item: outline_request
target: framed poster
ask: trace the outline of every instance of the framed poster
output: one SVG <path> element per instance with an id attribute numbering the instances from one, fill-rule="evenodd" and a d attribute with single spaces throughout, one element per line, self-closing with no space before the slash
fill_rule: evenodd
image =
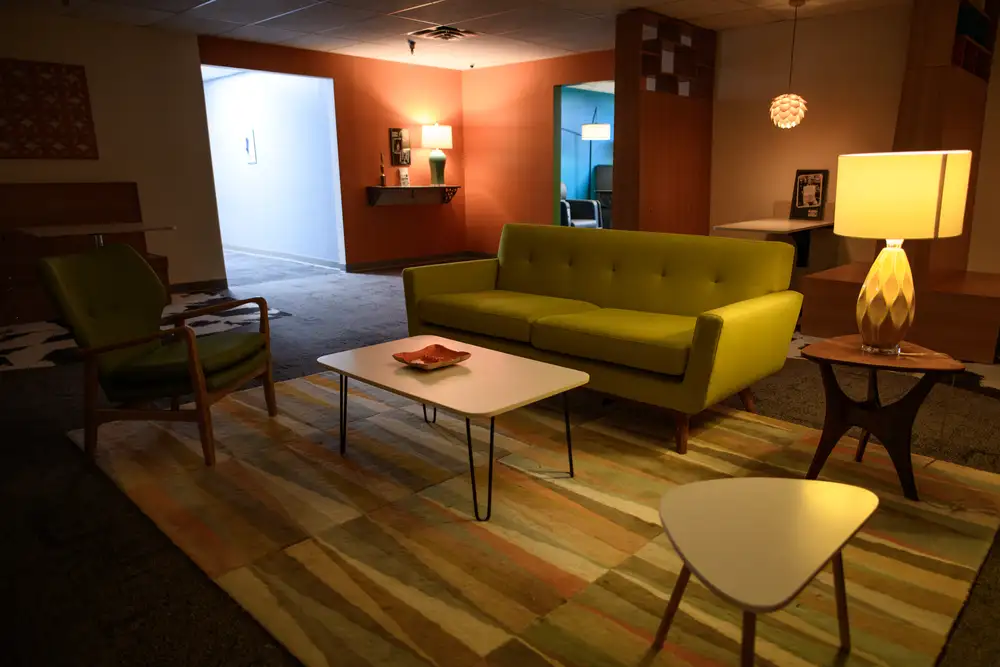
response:
<path id="1" fill-rule="evenodd" d="M 404 128 L 389 128 L 391 166 L 409 166 L 411 163 L 411 151 L 409 135 L 409 130 Z"/>
<path id="2" fill-rule="evenodd" d="M 0 159 L 98 159 L 98 148 L 84 66 L 0 58 Z"/>
<path id="3" fill-rule="evenodd" d="M 824 215 L 827 198 L 827 187 L 829 179 L 829 170 L 797 170 L 796 174 L 789 219 L 806 220 L 824 220 Z"/>

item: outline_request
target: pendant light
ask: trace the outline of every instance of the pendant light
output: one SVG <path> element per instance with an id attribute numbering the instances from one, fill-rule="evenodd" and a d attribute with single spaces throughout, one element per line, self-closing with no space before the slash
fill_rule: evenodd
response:
<path id="1" fill-rule="evenodd" d="M 770 106 L 770 116 L 774 125 L 780 129 L 790 129 L 796 127 L 803 119 L 807 110 L 806 100 L 796 94 L 790 92 L 778 96 L 773 99 Z M 806 0 L 789 0 L 789 4 L 794 10 L 791 47 L 788 90 L 791 90 L 797 22 L 797 13 L 800 6 L 804 5 Z"/>

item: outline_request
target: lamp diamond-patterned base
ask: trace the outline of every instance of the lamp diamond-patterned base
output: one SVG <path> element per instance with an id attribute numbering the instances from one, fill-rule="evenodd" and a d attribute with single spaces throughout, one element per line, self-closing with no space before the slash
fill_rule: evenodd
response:
<path id="1" fill-rule="evenodd" d="M 859 295 L 856 307 L 856 319 L 865 349 L 869 351 L 896 354 L 903 339 L 913 320 L 915 312 L 915 297 L 913 279 L 908 260 L 899 241 L 890 241 L 888 245 L 879 253 L 866 278 Z"/>

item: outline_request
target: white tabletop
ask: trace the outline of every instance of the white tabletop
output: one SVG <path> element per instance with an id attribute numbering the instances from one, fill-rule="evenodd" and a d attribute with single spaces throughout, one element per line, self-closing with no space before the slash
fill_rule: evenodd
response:
<path id="1" fill-rule="evenodd" d="M 745 231 L 752 232 L 764 232 L 786 234 L 833 226 L 833 220 L 798 220 L 774 218 L 744 221 L 715 225 L 712 229 L 719 230 Z"/>
<path id="2" fill-rule="evenodd" d="M 795 597 L 862 526 L 875 511 L 879 501 L 875 494 L 863 488 L 824 481 L 768 478 L 738 478 L 693 483 L 677 487 L 663 496 L 660 508 L 661 521 L 671 542 L 691 571 L 709 588 L 728 601 L 749 611 L 766 612 L 781 608 Z"/>
<path id="3" fill-rule="evenodd" d="M 20 232 L 33 236 L 43 238 L 70 236 L 78 236 L 129 233 L 164 231 L 174 231 L 176 227 L 171 225 L 136 223 L 99 223 L 97 224 L 65 225 L 41 225 L 19 228 Z"/>
<path id="4" fill-rule="evenodd" d="M 496 416 L 585 384 L 589 381 L 589 375 L 583 372 L 508 354 L 436 336 L 423 335 L 323 356 L 317 360 L 320 364 L 347 376 L 428 405 L 437 406 L 465 416 Z M 472 352 L 469 359 L 457 365 L 432 371 L 425 371 L 405 366 L 391 357 L 396 352 L 414 351 L 436 343 L 457 351 Z"/>

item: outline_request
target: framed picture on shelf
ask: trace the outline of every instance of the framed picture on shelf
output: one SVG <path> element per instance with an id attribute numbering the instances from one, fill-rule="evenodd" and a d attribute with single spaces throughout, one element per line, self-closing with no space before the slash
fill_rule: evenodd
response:
<path id="1" fill-rule="evenodd" d="M 397 170 L 399 178 L 399 185 L 405 187 L 410 187 L 410 179 L 409 175 L 408 168 L 402 167 Z"/>
<path id="2" fill-rule="evenodd" d="M 409 134 L 409 130 L 404 128 L 389 128 L 391 166 L 409 166 L 411 163 L 411 150 Z"/>
<path id="3" fill-rule="evenodd" d="M 829 170 L 797 170 L 795 180 L 790 211 L 788 219 L 805 220 L 824 220 L 825 209 L 827 198 L 827 187 L 829 179 Z"/>

